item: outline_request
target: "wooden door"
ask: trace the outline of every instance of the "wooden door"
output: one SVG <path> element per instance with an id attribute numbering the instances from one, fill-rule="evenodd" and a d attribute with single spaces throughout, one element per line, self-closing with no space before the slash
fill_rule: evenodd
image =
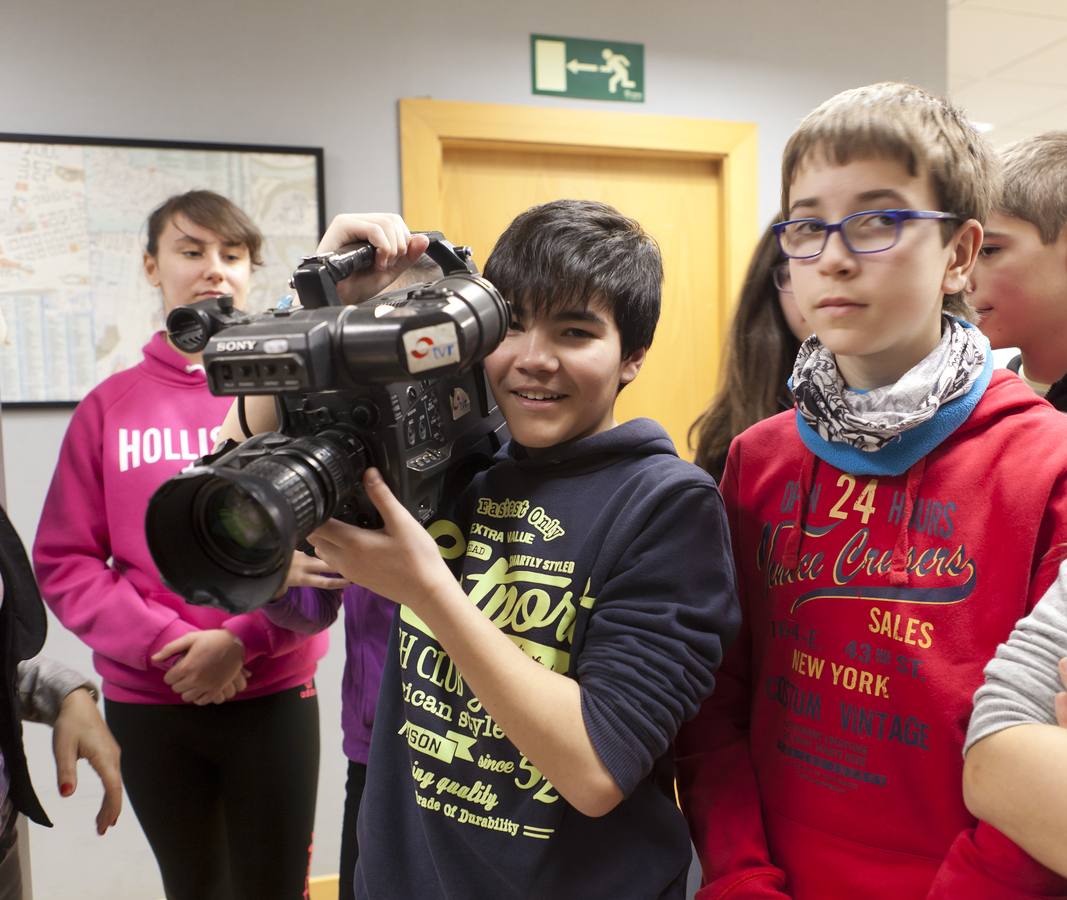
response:
<path id="1" fill-rule="evenodd" d="M 714 390 L 730 305 L 757 231 L 754 196 L 754 126 L 613 113 L 578 113 L 574 111 L 401 100 L 404 216 L 413 228 L 441 229 L 452 242 L 471 245 L 477 264 L 483 265 L 496 239 L 515 215 L 537 203 L 560 198 L 602 200 L 639 221 L 661 246 L 665 270 L 663 308 L 653 347 L 637 380 L 622 392 L 615 410 L 618 422 L 645 415 L 662 422 L 683 456 L 690 456 L 686 436 L 691 423 L 706 406 Z"/>

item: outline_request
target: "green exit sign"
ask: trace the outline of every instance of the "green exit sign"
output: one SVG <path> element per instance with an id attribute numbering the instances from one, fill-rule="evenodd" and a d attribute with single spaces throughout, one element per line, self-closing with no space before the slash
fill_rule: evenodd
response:
<path id="1" fill-rule="evenodd" d="M 531 38 L 532 93 L 567 97 L 632 102 L 644 102 L 644 45 L 602 40 L 583 39 L 533 34 Z"/>

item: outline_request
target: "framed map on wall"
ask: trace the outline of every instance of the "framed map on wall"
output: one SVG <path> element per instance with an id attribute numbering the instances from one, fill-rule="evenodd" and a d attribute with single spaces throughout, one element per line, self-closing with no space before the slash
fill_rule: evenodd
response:
<path id="1" fill-rule="evenodd" d="M 72 405 L 108 375 L 140 362 L 142 345 L 163 325 L 161 299 L 142 274 L 147 215 L 169 196 L 193 189 L 210 189 L 226 196 L 247 212 L 264 235 L 263 265 L 254 271 L 249 301 L 251 311 L 267 309 L 288 292 L 288 278 L 302 256 L 312 253 L 325 227 L 323 152 L 321 148 L 149 141 L 8 134 L 0 133 L 0 399 L 6 405 Z"/>

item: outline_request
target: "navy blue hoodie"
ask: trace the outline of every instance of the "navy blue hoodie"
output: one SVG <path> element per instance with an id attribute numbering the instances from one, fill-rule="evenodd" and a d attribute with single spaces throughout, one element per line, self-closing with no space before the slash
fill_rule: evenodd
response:
<path id="1" fill-rule="evenodd" d="M 402 607 L 391 640 L 372 742 L 368 777 L 359 824 L 360 858 L 355 880 L 357 898 L 475 898 L 682 897 L 691 853 L 687 829 L 675 801 L 670 749 L 677 730 L 713 690 L 715 669 L 740 625 L 728 534 L 720 493 L 709 475 L 679 458 L 662 427 L 643 418 L 532 457 L 512 441 L 460 497 L 452 515 L 429 528 L 471 600 L 529 656 L 580 683 L 583 721 L 596 751 L 625 797 L 604 817 L 590 818 L 573 809 L 509 741 L 424 624 Z"/>

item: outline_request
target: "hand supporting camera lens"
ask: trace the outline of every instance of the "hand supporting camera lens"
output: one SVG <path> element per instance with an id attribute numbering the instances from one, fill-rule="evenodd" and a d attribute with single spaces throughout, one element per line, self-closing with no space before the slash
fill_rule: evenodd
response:
<path id="1" fill-rule="evenodd" d="M 350 582 L 337 574 L 334 568 L 322 560 L 298 550 L 294 553 L 284 585 L 276 594 L 274 599 L 280 598 L 291 588 L 307 587 L 328 590 L 340 590 L 349 586 Z"/>

